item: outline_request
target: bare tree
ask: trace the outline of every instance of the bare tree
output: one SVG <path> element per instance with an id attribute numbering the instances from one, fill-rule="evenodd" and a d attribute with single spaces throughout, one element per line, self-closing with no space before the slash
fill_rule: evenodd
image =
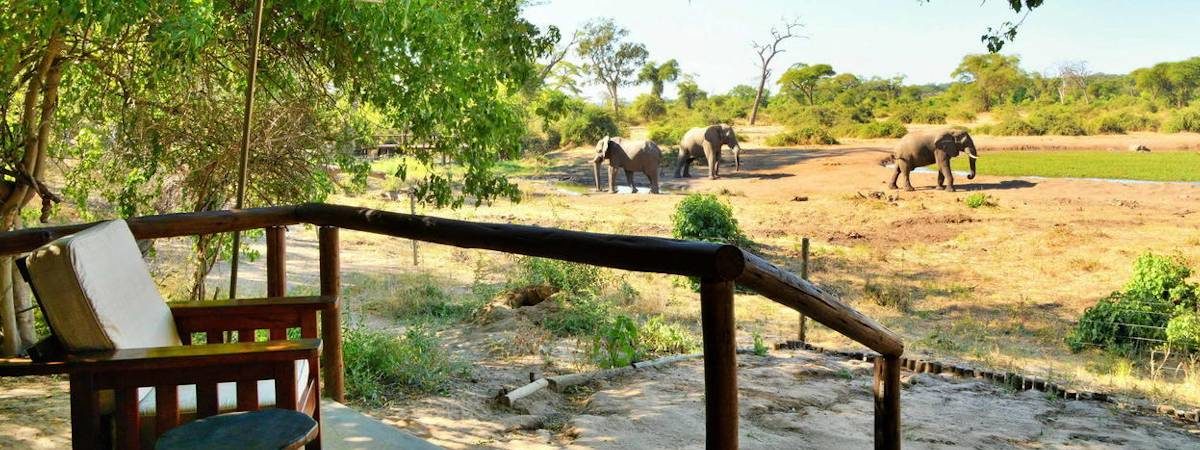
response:
<path id="1" fill-rule="evenodd" d="M 1087 87 L 1088 78 L 1092 75 L 1089 69 L 1086 61 L 1066 61 L 1059 64 L 1057 68 L 1059 81 L 1058 92 L 1061 103 L 1065 103 L 1067 95 L 1074 89 L 1079 89 L 1085 104 L 1089 102 Z"/>
<path id="2" fill-rule="evenodd" d="M 770 64 L 777 55 L 786 51 L 780 46 L 789 39 L 803 36 L 798 34 L 799 29 L 804 26 L 796 19 L 784 20 L 782 28 L 774 27 L 770 31 L 771 39 L 762 43 L 756 42 L 751 43 L 759 58 L 760 79 L 755 99 L 749 121 L 751 125 L 755 124 L 759 108 L 762 101 L 763 93 L 767 80 L 771 74 Z"/>
<path id="3" fill-rule="evenodd" d="M 572 34 L 570 39 L 560 46 L 551 51 L 546 57 L 546 61 L 540 61 L 541 69 L 538 76 L 535 81 L 539 87 L 545 84 L 547 79 L 553 71 L 556 65 L 563 61 L 567 55 L 580 38 L 580 33 L 576 32 Z"/>

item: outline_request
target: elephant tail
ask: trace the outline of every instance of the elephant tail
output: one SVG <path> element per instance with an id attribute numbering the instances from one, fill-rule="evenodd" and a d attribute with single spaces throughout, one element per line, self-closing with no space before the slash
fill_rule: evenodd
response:
<path id="1" fill-rule="evenodd" d="M 878 160 L 878 164 L 881 166 L 886 166 L 895 162 L 895 156 L 894 154 L 890 154 Z"/>

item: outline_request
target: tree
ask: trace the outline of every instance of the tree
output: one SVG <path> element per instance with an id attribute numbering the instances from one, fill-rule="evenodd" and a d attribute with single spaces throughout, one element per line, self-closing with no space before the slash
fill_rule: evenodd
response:
<path id="1" fill-rule="evenodd" d="M 803 63 L 797 63 L 786 71 L 777 82 L 780 86 L 780 93 L 790 95 L 799 100 L 801 96 L 806 99 L 809 105 L 814 105 L 814 92 L 819 82 L 835 74 L 831 66 L 827 64 L 808 65 Z"/>
<path id="2" fill-rule="evenodd" d="M 677 89 L 679 100 L 683 102 L 686 108 L 690 109 L 694 106 L 695 102 L 706 97 L 707 93 L 699 88 L 698 84 L 696 83 L 691 75 L 686 75 L 683 80 L 677 84 Z"/>
<path id="3" fill-rule="evenodd" d="M 773 27 L 770 31 L 771 39 L 763 43 L 753 42 L 752 46 L 756 52 L 759 59 L 759 80 L 756 97 L 749 120 L 750 126 L 755 124 L 759 107 L 762 102 L 765 85 L 771 74 L 770 64 L 777 55 L 786 51 L 780 46 L 786 41 L 792 38 L 803 37 L 796 33 L 804 26 L 795 19 L 783 22 L 783 28 Z"/>
<path id="4" fill-rule="evenodd" d="M 651 95 L 661 100 L 665 82 L 674 82 L 680 76 L 680 71 L 678 63 L 674 58 L 658 66 L 653 62 L 647 62 L 642 68 L 638 75 L 638 82 L 644 82 L 651 83 Z"/>
<path id="5" fill-rule="evenodd" d="M 1086 61 L 1067 61 L 1059 64 L 1057 75 L 1059 79 L 1057 90 L 1060 103 L 1066 103 L 1068 95 L 1073 91 L 1077 91 L 1081 93 L 1083 100 L 1085 104 L 1089 102 L 1088 91 L 1088 79 L 1091 74 Z"/>
<path id="6" fill-rule="evenodd" d="M 1006 56 L 993 53 L 968 55 L 964 56 L 961 63 L 951 75 L 960 81 L 966 83 L 968 95 L 976 101 L 981 111 L 989 111 L 994 105 L 1005 101 L 1005 96 L 1011 93 L 1020 83 L 1024 76 L 1019 67 L 1019 58 L 1015 56 Z"/>
<path id="7" fill-rule="evenodd" d="M 5 231 L 19 225 L 25 205 L 39 196 L 44 220 L 57 196 L 45 182 L 50 157 L 71 157 L 63 193 L 83 207 L 96 195 L 111 201 L 116 211 L 93 211 L 103 216 L 218 209 L 231 205 L 237 149 L 236 131 L 245 79 L 248 3 L 175 0 L 131 3 L 111 0 L 86 2 L 11 2 L 0 10 L 0 85 L 6 94 L 0 104 L 0 170 L 4 176 L 0 224 Z M 319 200 L 342 184 L 330 165 L 365 181 L 366 167 L 345 152 L 356 140 L 359 111 L 373 110 L 387 116 L 386 122 L 408 130 L 415 141 L 433 143 L 433 149 L 410 155 L 426 165 L 440 154 L 453 154 L 466 170 L 434 172 L 415 183 L 419 200 L 454 207 L 470 198 L 477 202 L 518 196 L 517 187 L 491 169 L 500 157 L 516 153 L 523 129 L 519 111 L 507 96 L 536 74 L 533 61 L 554 46 L 554 38 L 520 18 L 521 1 L 416 0 L 370 4 L 351 2 L 275 2 L 264 13 L 261 72 L 252 142 L 250 205 Z M 22 347 L 15 321 L 11 260 L 0 258 L 0 312 L 6 355 Z M 229 242 L 209 236 L 195 242 L 209 256 Z"/>
<path id="8" fill-rule="evenodd" d="M 1019 28 L 1029 16 L 1032 10 L 1043 5 L 1045 0 L 1005 0 L 1014 12 L 1020 14 L 1025 11 L 1016 22 L 1009 20 L 997 27 L 988 27 L 987 32 L 980 37 L 981 42 L 985 44 L 990 53 L 996 53 L 1000 51 L 1006 43 L 1014 41 Z M 932 0 L 918 0 L 919 2 L 927 3 Z"/>
<path id="9" fill-rule="evenodd" d="M 645 122 L 652 121 L 666 114 L 667 112 L 666 104 L 663 99 L 652 94 L 640 94 L 634 101 L 631 106 L 638 118 Z"/>
<path id="10" fill-rule="evenodd" d="M 586 68 L 599 84 L 604 85 L 610 98 L 613 114 L 619 116 L 619 101 L 618 90 L 620 86 L 632 84 L 634 71 L 646 61 L 648 53 L 643 44 L 622 41 L 628 36 L 628 30 L 617 26 L 611 18 L 593 20 L 585 26 L 577 50 L 579 55 L 589 60 Z"/>

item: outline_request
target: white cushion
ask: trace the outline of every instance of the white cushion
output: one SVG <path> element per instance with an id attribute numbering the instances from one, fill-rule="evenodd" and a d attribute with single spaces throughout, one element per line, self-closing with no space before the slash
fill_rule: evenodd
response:
<path id="1" fill-rule="evenodd" d="M 75 234 L 60 238 L 34 251 L 27 260 L 31 282 L 45 311 L 47 320 L 55 333 L 68 351 L 107 350 L 181 345 L 170 310 L 160 295 L 128 225 L 121 219 L 101 223 Z"/>

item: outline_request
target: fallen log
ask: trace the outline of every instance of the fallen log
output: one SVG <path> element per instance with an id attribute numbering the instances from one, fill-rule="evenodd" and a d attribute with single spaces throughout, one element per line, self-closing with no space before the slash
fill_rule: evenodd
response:
<path id="1" fill-rule="evenodd" d="M 546 378 L 551 389 L 557 392 L 560 392 L 567 387 L 584 384 L 592 381 L 611 378 L 634 370 L 633 366 L 626 366 L 617 368 L 591 372 L 561 375 Z"/>
<path id="2" fill-rule="evenodd" d="M 501 397 L 501 402 L 506 406 L 511 407 L 516 401 L 539 391 L 544 388 L 549 384 L 547 378 L 540 378 L 515 390 L 509 392 Z"/>
<path id="3" fill-rule="evenodd" d="M 633 363 L 633 367 L 637 369 L 641 369 L 659 366 L 673 363 L 690 359 L 699 358 L 703 357 L 703 353 L 694 353 L 696 354 L 672 355 L 648 361 L 637 362 Z"/>

